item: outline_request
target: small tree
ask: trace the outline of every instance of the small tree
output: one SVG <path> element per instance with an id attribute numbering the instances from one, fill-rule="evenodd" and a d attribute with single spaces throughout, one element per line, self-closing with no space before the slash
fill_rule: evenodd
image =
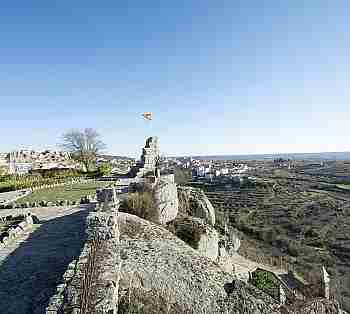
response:
<path id="1" fill-rule="evenodd" d="M 80 162 L 84 167 L 87 172 L 93 170 L 98 152 L 105 148 L 105 144 L 100 140 L 100 136 L 95 129 L 87 128 L 82 131 L 76 130 L 72 130 L 68 132 L 63 135 L 63 142 L 60 146 L 64 149 L 71 153 L 72 158 Z"/>
<path id="2" fill-rule="evenodd" d="M 98 172 L 99 176 L 107 176 L 111 174 L 112 168 L 110 164 L 108 163 L 102 163 L 98 168 Z"/>

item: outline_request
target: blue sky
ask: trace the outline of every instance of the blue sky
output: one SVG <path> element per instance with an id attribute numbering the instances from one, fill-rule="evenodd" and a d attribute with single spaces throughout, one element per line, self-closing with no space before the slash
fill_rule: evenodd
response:
<path id="1" fill-rule="evenodd" d="M 110 153 L 138 156 L 146 136 L 156 135 L 160 136 L 161 150 L 168 155 L 195 154 L 229 154 L 297 152 L 350 151 L 350 2 L 345 0 L 241 1 L 181 1 L 104 1 L 33 1 L 4 1 L 0 5 L 0 152 L 23 148 L 55 148 L 63 132 L 73 128 L 93 127 L 100 132 Z M 153 111 L 154 119 L 151 124 L 143 121 L 140 114 L 145 111 Z"/>

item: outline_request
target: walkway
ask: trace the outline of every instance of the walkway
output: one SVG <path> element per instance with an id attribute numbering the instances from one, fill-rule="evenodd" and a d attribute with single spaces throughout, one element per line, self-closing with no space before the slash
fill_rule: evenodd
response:
<path id="1" fill-rule="evenodd" d="M 259 268 L 275 273 L 276 276 L 287 274 L 288 273 L 284 270 L 266 265 L 255 262 L 246 258 L 242 256 L 237 253 L 235 253 L 231 258 L 231 260 L 235 267 L 235 273 L 237 277 L 245 281 L 249 279 L 249 274 L 258 268 Z"/>
<path id="2" fill-rule="evenodd" d="M 55 208 L 41 208 L 31 209 L 29 210 L 39 218 L 41 224 L 35 225 L 32 233 L 28 233 L 20 239 L 9 246 L 0 250 L 0 314 L 32 314 L 35 308 L 35 314 L 42 313 L 49 298 L 54 292 L 57 283 L 66 269 L 67 265 L 78 256 L 82 248 L 84 240 L 84 229 L 85 217 L 89 212 L 83 208 Z M 0 212 L 1 216 L 10 214 L 15 215 L 24 210 L 5 210 Z"/>

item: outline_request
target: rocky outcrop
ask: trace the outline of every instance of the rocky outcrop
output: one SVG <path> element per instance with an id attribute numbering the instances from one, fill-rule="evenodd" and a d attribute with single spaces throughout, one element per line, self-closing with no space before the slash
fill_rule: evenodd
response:
<path id="1" fill-rule="evenodd" d="M 321 298 L 317 298 L 315 299 L 309 300 L 305 302 L 299 302 L 295 304 L 287 306 L 283 306 L 281 309 L 281 314 L 346 314 L 346 312 L 342 311 L 338 303 L 336 302 Z"/>
<path id="2" fill-rule="evenodd" d="M 236 252 L 239 250 L 241 243 L 240 239 L 238 235 L 238 232 L 232 228 L 229 228 L 227 238 L 228 236 L 228 243 L 230 250 L 231 251 Z"/>
<path id="3" fill-rule="evenodd" d="M 139 309 L 138 313 L 152 314 L 159 313 L 194 313 L 198 314 L 205 313 L 217 314 L 222 313 L 277 313 L 276 309 L 278 306 L 275 301 L 265 294 L 250 286 L 235 280 L 235 277 L 221 270 L 217 263 L 205 257 L 162 227 L 133 215 L 125 213 L 120 213 L 118 219 L 120 231 L 120 246 L 122 263 L 119 286 L 120 311 L 125 310 Z"/>
<path id="4" fill-rule="evenodd" d="M 166 181 L 161 180 L 153 187 L 153 197 L 155 210 L 156 212 L 154 216 L 155 218 L 155 222 L 162 224 L 164 224 L 175 219 L 178 213 L 178 205 L 179 207 L 178 200 L 177 189 L 176 184 Z"/>
<path id="5" fill-rule="evenodd" d="M 172 230 L 174 234 L 193 248 L 197 250 L 201 255 L 214 259 L 218 258 L 218 247 L 219 237 L 217 231 L 212 227 L 206 224 L 203 219 L 192 217 L 188 217 L 186 218 L 178 218 L 169 226 Z"/>
<path id="6" fill-rule="evenodd" d="M 190 187 L 184 187 L 182 186 L 178 188 L 179 199 L 181 200 L 181 207 L 182 205 L 181 211 L 191 216 L 192 216 L 204 219 L 206 223 L 212 226 L 215 226 L 215 211 L 211 203 L 205 194 L 202 190 Z"/>

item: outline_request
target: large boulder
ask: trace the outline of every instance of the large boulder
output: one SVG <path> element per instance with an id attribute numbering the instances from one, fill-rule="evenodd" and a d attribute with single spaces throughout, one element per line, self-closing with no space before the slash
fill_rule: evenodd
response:
<path id="1" fill-rule="evenodd" d="M 185 214 L 196 217 L 204 219 L 210 226 L 215 226 L 215 211 L 211 203 L 203 191 L 200 189 L 189 187 L 184 187 L 182 186 L 178 188 L 179 199 L 181 200 L 181 207 L 182 205 L 181 211 Z"/>
<path id="2" fill-rule="evenodd" d="M 212 227 L 208 225 L 201 218 L 189 217 L 184 218 L 179 218 L 174 221 L 171 226 L 175 235 L 195 249 L 204 256 L 214 259 L 218 258 L 218 254 L 219 246 L 218 248 L 219 237 L 217 231 Z"/>
<path id="3" fill-rule="evenodd" d="M 120 241 L 119 245 L 122 261 L 119 285 L 119 313 L 126 313 L 133 312 L 149 314 L 162 313 L 174 314 L 185 313 L 201 314 L 208 313 L 214 314 L 225 313 L 238 313 L 257 314 L 278 313 L 277 308 L 279 304 L 267 295 L 252 286 L 237 281 L 234 276 L 223 271 L 216 262 L 203 256 L 163 227 L 152 223 L 136 216 L 121 212 L 118 217 L 120 232 Z"/>
<path id="4" fill-rule="evenodd" d="M 178 200 L 177 189 L 176 184 L 172 183 L 168 181 L 160 180 L 154 187 L 152 192 L 153 196 L 154 208 L 155 212 L 151 220 L 157 223 L 164 224 L 175 219 L 177 217 L 179 204 Z"/>

